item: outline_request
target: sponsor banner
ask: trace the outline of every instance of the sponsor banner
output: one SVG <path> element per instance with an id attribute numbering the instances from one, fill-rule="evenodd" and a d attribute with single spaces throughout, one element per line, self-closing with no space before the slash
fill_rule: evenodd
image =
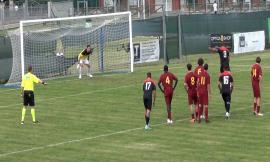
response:
<path id="1" fill-rule="evenodd" d="M 210 46 L 211 48 L 220 47 L 222 45 L 223 45 L 230 50 L 232 49 L 232 45 L 233 45 L 232 41 L 233 39 L 232 34 L 210 34 Z"/>
<path id="2" fill-rule="evenodd" d="M 258 31 L 254 32 L 238 33 L 236 33 L 233 35 L 234 39 L 234 53 L 244 53 L 248 52 L 261 51 L 265 49 L 265 35 L 264 31 Z"/>
<path id="3" fill-rule="evenodd" d="M 133 44 L 134 52 L 134 63 L 140 63 L 149 62 L 158 61 L 159 59 L 160 51 L 159 44 L 159 40 L 157 39 L 153 40 L 139 43 L 135 43 Z"/>

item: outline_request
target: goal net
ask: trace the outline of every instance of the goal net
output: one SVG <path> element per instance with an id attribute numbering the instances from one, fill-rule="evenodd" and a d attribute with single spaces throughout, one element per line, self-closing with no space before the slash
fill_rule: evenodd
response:
<path id="1" fill-rule="evenodd" d="M 27 71 L 27 66 L 32 65 L 35 74 L 42 79 L 46 79 L 64 76 L 77 75 L 78 73 L 77 65 L 78 61 L 77 59 L 80 52 L 85 49 L 89 43 L 93 49 L 93 54 L 89 56 L 91 67 L 91 73 L 131 72 L 133 72 L 133 50 L 129 50 L 132 46 L 132 37 L 131 16 L 130 12 L 123 12 L 119 13 L 96 15 L 74 17 L 47 19 L 20 21 L 20 28 L 17 30 L 8 32 L 11 39 L 13 55 L 13 60 L 12 71 L 8 83 L 16 83 L 20 82 L 22 77 Z M 86 67 L 83 73 L 87 71 Z"/>

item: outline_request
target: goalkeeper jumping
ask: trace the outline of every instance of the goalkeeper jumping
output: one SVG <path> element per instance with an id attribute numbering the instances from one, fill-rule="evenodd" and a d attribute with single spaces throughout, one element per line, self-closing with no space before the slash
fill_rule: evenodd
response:
<path id="1" fill-rule="evenodd" d="M 90 70 L 90 66 L 89 55 L 92 55 L 93 51 L 93 47 L 92 49 L 90 45 L 87 45 L 87 48 L 82 51 L 78 56 L 78 64 L 77 68 L 79 69 L 79 79 L 81 79 L 82 75 L 82 69 L 83 65 L 86 65 L 88 68 L 88 72 L 87 76 L 92 77 L 94 77 L 91 74 Z"/>

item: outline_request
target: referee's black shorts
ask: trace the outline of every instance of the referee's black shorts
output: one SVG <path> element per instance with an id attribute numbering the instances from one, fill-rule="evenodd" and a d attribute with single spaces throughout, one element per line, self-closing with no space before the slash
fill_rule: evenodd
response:
<path id="1" fill-rule="evenodd" d="M 23 97 L 23 105 L 26 106 L 35 106 L 34 93 L 33 91 L 24 91 L 23 94 L 24 92 Z"/>
<path id="2" fill-rule="evenodd" d="M 147 109 L 151 110 L 152 106 L 152 98 L 147 98 L 149 97 L 143 99 L 144 103 L 145 109 Z"/>

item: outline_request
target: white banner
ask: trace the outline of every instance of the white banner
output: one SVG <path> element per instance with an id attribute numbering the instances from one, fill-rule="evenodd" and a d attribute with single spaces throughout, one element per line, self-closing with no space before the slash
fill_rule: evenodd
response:
<path id="1" fill-rule="evenodd" d="M 264 31 L 256 31 L 256 32 L 238 33 L 237 33 L 233 35 L 234 39 L 234 52 L 235 54 L 242 53 L 258 51 L 261 51 L 265 49 L 265 35 Z"/>
<path id="2" fill-rule="evenodd" d="M 153 40 L 144 42 L 136 43 L 133 44 L 134 50 L 134 63 L 140 63 L 149 62 L 158 61 L 159 59 L 160 51 L 159 44 L 159 40 L 157 39 Z"/>

